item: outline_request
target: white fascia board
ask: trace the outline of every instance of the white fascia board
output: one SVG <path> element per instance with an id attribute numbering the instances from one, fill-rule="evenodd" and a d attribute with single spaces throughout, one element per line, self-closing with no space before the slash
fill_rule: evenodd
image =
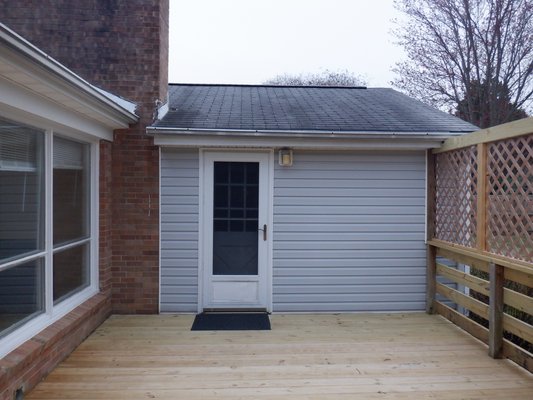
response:
<path id="1" fill-rule="evenodd" d="M 310 137 L 314 138 L 319 137 L 335 137 L 344 138 L 348 137 L 367 138 L 385 137 L 390 138 L 394 138 L 398 137 L 405 138 L 422 138 L 429 137 L 444 140 L 452 136 L 460 136 L 469 132 L 430 131 L 418 132 L 394 131 L 342 131 L 320 130 L 274 130 L 258 129 L 254 130 L 246 129 L 224 129 L 202 128 L 186 128 L 166 127 L 148 126 L 146 129 L 148 134 L 192 135 L 234 136 L 242 136 L 255 137 L 259 136 L 278 137 L 284 137 L 288 136 L 295 137 Z"/>
<path id="2" fill-rule="evenodd" d="M 136 104 L 123 98 L 105 90 L 97 87 L 93 85 L 91 85 L 92 87 L 102 94 L 110 99 L 115 103 L 119 105 L 126 110 L 131 114 L 135 116 L 136 115 L 135 113 L 137 106 Z"/>
<path id="3" fill-rule="evenodd" d="M 438 136 L 393 136 L 387 134 L 367 136 L 363 135 L 359 136 L 353 135 L 349 136 L 333 135 L 326 136 L 285 133 L 285 135 L 247 135 L 229 135 L 225 134 L 213 135 L 199 133 L 189 135 L 177 134 L 154 134 L 154 144 L 159 146 L 178 147 L 213 147 L 258 148 L 273 148 L 288 147 L 296 149 L 355 150 L 420 150 L 440 147 L 445 138 Z"/>
<path id="4" fill-rule="evenodd" d="M 131 124 L 136 123 L 139 118 L 134 112 L 134 104 L 97 88 L 89 83 L 12 31 L 4 25 L 0 23 L 0 72 L 4 77 L 33 91 L 40 95 L 58 103 L 90 118 L 96 119 L 111 129 L 127 128 Z"/>
<path id="5" fill-rule="evenodd" d="M 59 132 L 63 131 L 76 132 L 83 135 L 90 135 L 98 139 L 113 140 L 113 129 L 106 125 L 93 119 L 87 118 L 81 114 L 73 112 L 56 103 L 49 100 L 9 81 L 0 77 L 0 113 L 3 117 L 8 118 L 39 127 L 44 127 L 51 128 Z"/>

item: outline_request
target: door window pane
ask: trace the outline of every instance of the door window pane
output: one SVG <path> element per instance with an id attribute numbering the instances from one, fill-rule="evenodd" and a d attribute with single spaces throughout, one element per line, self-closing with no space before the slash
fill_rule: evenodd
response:
<path id="1" fill-rule="evenodd" d="M 88 286 L 89 284 L 89 256 L 88 245 L 86 244 L 56 252 L 53 257 L 53 299 L 55 303 L 68 296 Z"/>
<path id="2" fill-rule="evenodd" d="M 217 184 L 219 185 L 215 185 L 214 190 L 215 208 L 227 208 L 229 203 L 228 194 L 228 186 L 225 184 Z"/>
<path id="3" fill-rule="evenodd" d="M 214 178 L 216 182 L 221 183 L 227 183 L 229 179 L 229 174 L 228 170 L 229 166 L 228 163 L 218 163 L 217 167 L 214 172 Z"/>
<path id="4" fill-rule="evenodd" d="M 259 162 L 214 162 L 214 194 L 213 249 L 213 275 L 257 275 L 258 271 L 258 194 Z M 221 208 L 223 203 L 226 208 Z M 223 195 L 223 199 L 217 198 Z"/>
<path id="5" fill-rule="evenodd" d="M 230 189 L 231 191 L 230 201 L 231 205 L 230 204 L 230 209 L 242 209 L 244 205 L 244 189 L 242 185 L 231 185 Z"/>
<path id="6" fill-rule="evenodd" d="M 243 218 L 244 216 L 244 209 L 238 209 L 232 208 L 230 211 L 230 216 L 232 219 Z"/>
<path id="7" fill-rule="evenodd" d="M 259 168 L 248 168 L 246 172 L 246 182 L 250 184 L 257 184 L 259 181 L 259 176 L 258 178 L 259 172 Z"/>
<path id="8" fill-rule="evenodd" d="M 245 176 L 245 172 L 246 168 L 244 167 L 243 169 L 243 164 L 249 164 L 247 163 L 242 163 L 232 162 L 234 163 L 229 163 L 230 175 L 230 179 L 231 183 L 235 184 L 239 184 L 244 182 Z"/>
<path id="9" fill-rule="evenodd" d="M 39 259 L 7 269 L 0 272 L 0 337 L 10 332 L 15 328 L 28 320 L 44 311 L 44 278 L 43 259 Z"/>
<path id="10" fill-rule="evenodd" d="M 54 239 L 53 237 L 54 246 L 78 240 L 87 237 L 89 233 L 89 145 L 58 137 L 54 137 L 53 200 Z"/>

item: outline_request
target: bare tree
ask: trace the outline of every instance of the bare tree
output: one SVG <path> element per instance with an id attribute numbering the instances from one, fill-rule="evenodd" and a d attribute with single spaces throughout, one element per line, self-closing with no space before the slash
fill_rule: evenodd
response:
<path id="1" fill-rule="evenodd" d="M 517 108 L 511 101 L 508 89 L 500 83 L 496 82 L 490 86 L 476 81 L 470 81 L 472 86 L 468 92 L 467 97 L 458 102 L 455 115 L 461 118 L 481 127 L 488 127 L 498 123 L 520 119 L 528 117 L 525 110 Z M 496 123 L 491 123 L 491 118 Z M 486 93 L 489 89 L 492 93 Z"/>
<path id="2" fill-rule="evenodd" d="M 293 86 L 365 86 L 365 82 L 363 78 L 352 73 L 346 70 L 342 71 L 334 71 L 326 70 L 320 73 L 294 74 L 282 74 L 266 81 L 263 83 L 270 85 Z"/>
<path id="3" fill-rule="evenodd" d="M 410 95 L 435 106 L 454 112 L 464 119 L 484 127 L 496 125 L 527 114 L 523 111 L 530 109 L 533 98 L 533 0 L 396 0 L 395 7 L 407 15 L 407 22 L 400 24 L 395 34 L 407 52 L 408 60 L 397 64 L 394 70 L 399 77 L 393 84 Z"/>

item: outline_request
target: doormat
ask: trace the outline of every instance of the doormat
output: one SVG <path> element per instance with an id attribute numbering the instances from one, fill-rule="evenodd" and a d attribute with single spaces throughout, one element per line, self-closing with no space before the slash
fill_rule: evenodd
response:
<path id="1" fill-rule="evenodd" d="M 267 313 L 201 313 L 196 316 L 192 326 L 191 331 L 205 331 L 228 330 L 271 330 L 270 320 Z"/>

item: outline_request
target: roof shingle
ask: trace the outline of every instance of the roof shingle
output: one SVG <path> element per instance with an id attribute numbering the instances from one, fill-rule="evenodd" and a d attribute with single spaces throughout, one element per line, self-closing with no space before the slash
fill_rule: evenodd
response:
<path id="1" fill-rule="evenodd" d="M 213 130 L 284 131 L 373 132 L 461 133 L 476 130 L 475 126 L 422 103 L 392 89 L 386 88 L 286 86 L 222 85 L 169 84 L 169 112 L 153 126 L 160 128 L 168 128 Z"/>

